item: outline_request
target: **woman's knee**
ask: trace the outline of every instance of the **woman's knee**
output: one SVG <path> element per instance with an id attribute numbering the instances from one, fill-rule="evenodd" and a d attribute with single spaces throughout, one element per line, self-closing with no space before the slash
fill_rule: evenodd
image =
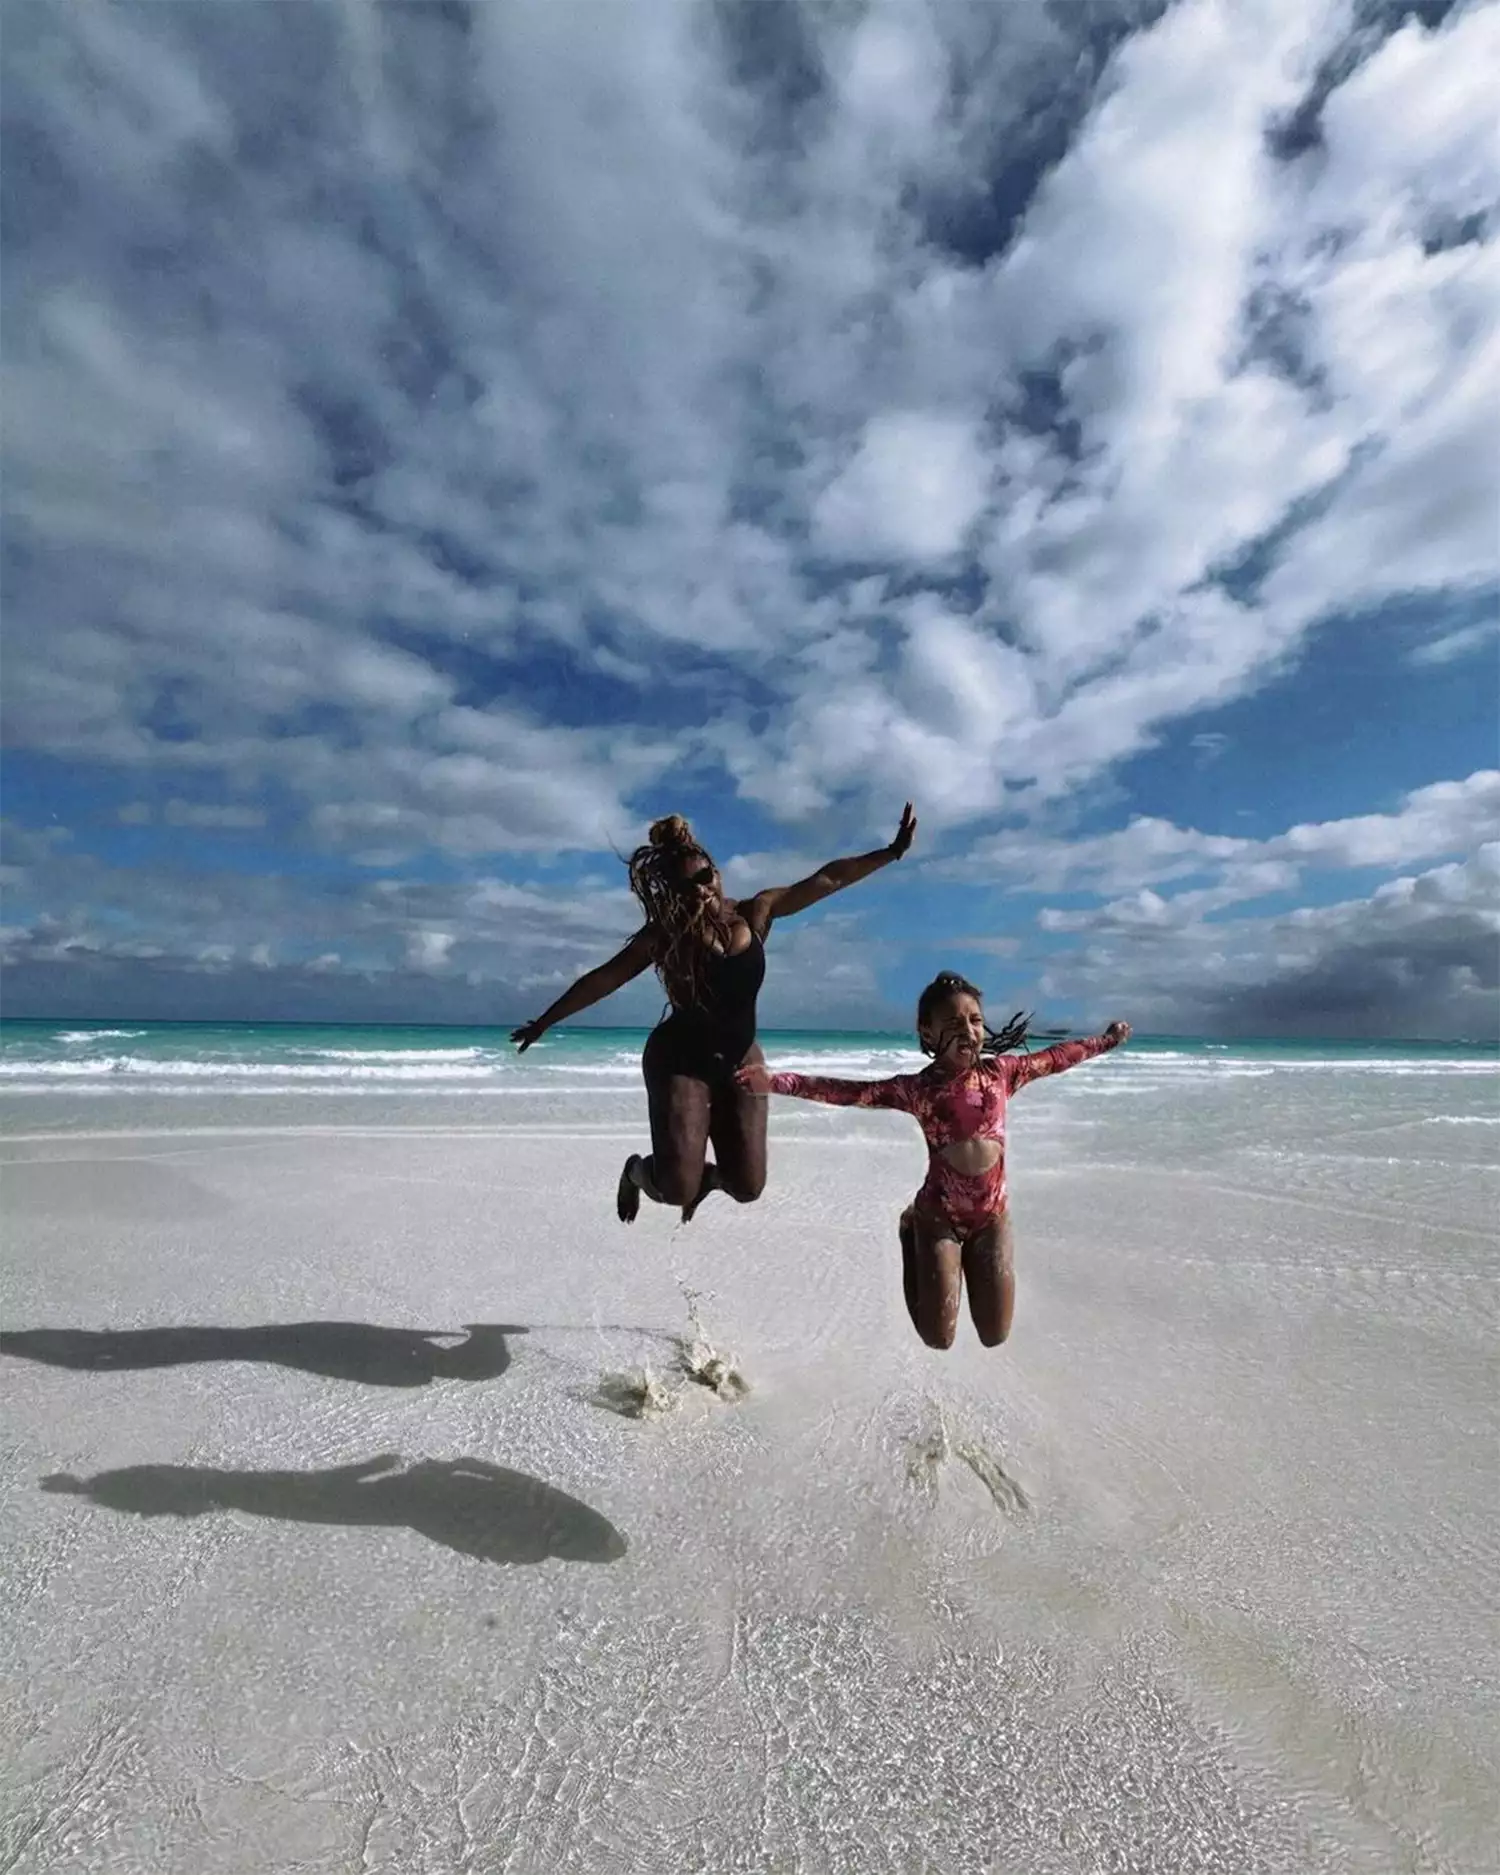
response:
<path id="1" fill-rule="evenodd" d="M 745 1171 L 726 1172 L 721 1164 L 719 1171 L 719 1187 L 737 1203 L 748 1204 L 756 1202 L 763 1194 L 766 1182 L 766 1175 L 764 1169 Z"/>
<path id="2" fill-rule="evenodd" d="M 943 1319 L 939 1321 L 923 1321 L 918 1324 L 919 1334 L 926 1345 L 941 1352 L 952 1349 L 956 1336 L 956 1321 Z"/>
<path id="3" fill-rule="evenodd" d="M 653 1193 L 665 1206 L 680 1207 L 690 1203 L 697 1195 L 702 1176 L 701 1166 L 694 1173 L 683 1160 L 658 1153 L 652 1156 L 650 1171 Z"/>
<path id="4" fill-rule="evenodd" d="M 976 1321 L 976 1328 L 981 1344 L 987 1348 L 998 1347 L 1008 1339 L 1009 1327 L 1007 1323 Z"/>

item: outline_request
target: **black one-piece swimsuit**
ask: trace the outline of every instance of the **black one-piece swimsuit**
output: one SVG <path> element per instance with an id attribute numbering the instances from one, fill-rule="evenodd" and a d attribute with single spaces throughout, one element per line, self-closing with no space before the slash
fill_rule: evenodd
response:
<path id="1" fill-rule="evenodd" d="M 765 955 L 761 938 L 752 932 L 750 943 L 737 953 L 709 953 L 703 978 L 701 1002 L 674 1010 L 653 1030 L 643 1057 L 643 1069 L 652 1076 L 682 1074 L 710 1082 L 726 1081 L 743 1061 L 756 1037 L 756 1000 L 765 975 Z"/>

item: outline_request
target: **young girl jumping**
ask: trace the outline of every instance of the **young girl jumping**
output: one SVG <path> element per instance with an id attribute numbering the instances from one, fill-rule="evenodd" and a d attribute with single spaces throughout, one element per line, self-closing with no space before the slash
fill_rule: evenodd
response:
<path id="1" fill-rule="evenodd" d="M 900 1221 L 905 1305 L 920 1336 L 929 1346 L 947 1350 L 955 1339 L 961 1287 L 967 1277 L 970 1312 L 982 1343 L 993 1347 L 1008 1338 L 1014 1306 L 1012 1247 L 1005 1174 L 1004 1129 L 1007 1097 L 1031 1081 L 1063 1071 L 1121 1045 L 1131 1035 L 1128 1023 L 1112 1022 L 1102 1035 L 1020 1055 L 1000 1052 L 1025 1038 L 1025 1021 L 1015 1019 L 998 1035 L 984 1021 L 981 993 L 961 976 L 945 971 L 922 991 L 917 1008 L 917 1038 L 933 1063 L 918 1073 L 865 1082 L 772 1071 L 759 1062 L 744 1065 L 735 1077 L 750 1093 L 791 1095 L 833 1105 L 894 1109 L 911 1113 L 921 1125 L 930 1151 L 927 1178 Z"/>

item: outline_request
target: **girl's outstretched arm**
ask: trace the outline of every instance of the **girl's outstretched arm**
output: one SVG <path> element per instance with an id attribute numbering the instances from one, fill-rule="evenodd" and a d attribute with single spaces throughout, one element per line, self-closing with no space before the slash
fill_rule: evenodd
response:
<path id="1" fill-rule="evenodd" d="M 1118 1047 L 1130 1037 L 1130 1025 L 1113 1021 L 1102 1035 L 1063 1043 L 1026 1055 L 999 1057 L 1006 1073 L 1009 1092 L 1014 1092 L 1031 1081 L 1062 1072 Z"/>
<path id="2" fill-rule="evenodd" d="M 798 1097 L 832 1105 L 912 1111 L 911 1076 L 898 1076 L 877 1080 L 864 1081 L 807 1075 L 793 1072 L 773 1072 L 762 1064 L 750 1064 L 736 1071 L 736 1080 L 740 1086 L 750 1092 L 763 1095 L 773 1093 Z"/>
<path id="3" fill-rule="evenodd" d="M 895 837 L 886 847 L 861 855 L 832 860 L 811 875 L 791 885 L 766 888 L 740 906 L 752 928 L 763 936 L 775 919 L 789 917 L 867 877 L 874 872 L 904 856 L 914 840 L 917 823 L 911 802 L 905 804 Z"/>

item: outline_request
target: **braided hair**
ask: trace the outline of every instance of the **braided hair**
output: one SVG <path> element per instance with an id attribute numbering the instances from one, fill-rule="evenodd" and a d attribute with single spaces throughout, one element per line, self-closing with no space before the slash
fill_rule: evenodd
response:
<path id="1" fill-rule="evenodd" d="M 728 951 L 731 932 L 721 908 L 680 889 L 685 865 L 695 859 L 711 867 L 712 861 L 694 835 L 687 820 L 676 814 L 657 819 L 649 828 L 647 842 L 636 848 L 628 860 L 629 883 L 649 923 L 660 936 L 654 966 L 674 1006 L 692 1006 L 705 1000 L 702 979 L 705 956 L 715 950 Z"/>
<path id="2" fill-rule="evenodd" d="M 982 1005 L 982 991 L 956 972 L 946 971 L 938 974 L 920 993 L 917 1009 L 917 1022 L 920 1044 L 925 1054 L 937 1053 L 920 1035 L 935 1009 L 960 993 L 969 995 Z M 998 1032 L 985 1024 L 985 1040 L 980 1053 L 987 1055 L 997 1055 L 1022 1047 L 1029 1048 L 1030 1015 L 1018 1010 Z"/>

